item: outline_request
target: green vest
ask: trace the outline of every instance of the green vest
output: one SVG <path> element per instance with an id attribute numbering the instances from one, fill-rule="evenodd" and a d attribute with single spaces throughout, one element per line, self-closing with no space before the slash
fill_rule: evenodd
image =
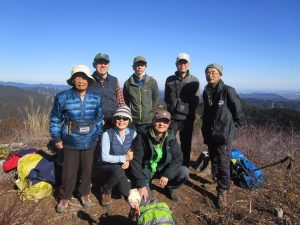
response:
<path id="1" fill-rule="evenodd" d="M 151 172 L 154 173 L 156 172 L 158 164 L 162 158 L 163 156 L 163 151 L 162 147 L 165 140 L 168 135 L 168 132 L 166 132 L 162 138 L 162 139 L 158 144 L 154 145 L 154 154 L 153 159 L 149 161 L 150 165 Z M 156 136 L 153 129 L 150 130 L 150 134 L 155 140 Z"/>

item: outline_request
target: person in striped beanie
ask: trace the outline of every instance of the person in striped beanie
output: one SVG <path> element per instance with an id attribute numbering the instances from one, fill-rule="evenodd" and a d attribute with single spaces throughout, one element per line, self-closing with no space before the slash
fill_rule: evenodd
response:
<path id="1" fill-rule="evenodd" d="M 118 187 L 119 191 L 126 201 L 128 200 L 129 192 L 131 185 L 130 181 L 127 176 L 129 165 L 129 161 L 131 161 L 133 157 L 133 152 L 131 151 L 131 147 L 133 140 L 137 135 L 135 130 L 129 128 L 129 125 L 132 121 L 132 117 L 131 112 L 129 107 L 125 106 L 121 106 L 121 107 L 117 109 L 113 116 L 114 127 L 109 129 L 103 133 L 101 146 L 100 151 L 99 167 L 100 173 L 104 176 L 105 180 L 101 188 L 101 197 L 100 202 L 103 208 L 112 208 L 111 204 L 112 202 L 111 197 L 112 189 L 116 186 Z"/>

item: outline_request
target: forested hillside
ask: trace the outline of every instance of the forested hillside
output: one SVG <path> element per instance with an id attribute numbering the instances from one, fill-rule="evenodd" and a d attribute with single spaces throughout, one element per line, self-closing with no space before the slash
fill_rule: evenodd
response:
<path id="1" fill-rule="evenodd" d="M 24 90 L 24 89 L 12 86 L 6 86 L 0 85 L 0 122 L 1 120 L 14 119 L 21 119 L 22 115 L 25 111 L 24 112 L 26 105 L 27 107 L 31 104 L 30 101 L 32 101 L 34 105 L 33 104 L 34 108 L 40 107 L 41 110 L 44 110 L 44 108 L 48 108 L 51 103 L 52 105 L 52 99 L 48 95 L 44 95 L 34 91 L 30 90 Z"/>
<path id="2" fill-rule="evenodd" d="M 256 107 L 250 105 L 246 103 L 244 103 L 244 110 L 246 118 L 249 123 L 253 123 L 259 125 L 268 126 L 272 125 L 273 126 L 277 126 L 286 131 L 300 132 L 300 112 L 298 111 L 287 109 L 274 108 L 272 109 L 260 109 Z"/>

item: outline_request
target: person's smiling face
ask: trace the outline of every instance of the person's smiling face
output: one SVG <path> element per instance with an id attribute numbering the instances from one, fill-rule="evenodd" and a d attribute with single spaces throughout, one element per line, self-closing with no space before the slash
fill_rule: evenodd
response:
<path id="1" fill-rule="evenodd" d="M 127 128 L 129 124 L 129 119 L 128 117 L 120 116 L 116 116 L 114 117 L 115 125 L 119 130 L 123 130 Z"/>
<path id="2" fill-rule="evenodd" d="M 181 59 L 183 60 L 179 60 L 176 64 L 177 69 L 180 74 L 186 74 L 190 67 L 190 62 L 187 61 L 187 60 Z"/>
<path id="3" fill-rule="evenodd" d="M 208 68 L 205 73 L 206 75 L 206 79 L 209 85 L 214 86 L 216 86 L 219 82 L 221 78 L 222 75 L 217 69 L 213 68 Z"/>
<path id="4" fill-rule="evenodd" d="M 163 119 L 158 119 L 154 121 L 154 129 L 156 133 L 161 134 L 165 133 L 168 129 L 170 124 L 170 120 L 169 120 L 165 118 L 161 118 Z"/>
<path id="5" fill-rule="evenodd" d="M 97 61 L 94 64 L 94 68 L 95 68 L 97 73 L 101 76 L 105 76 L 108 72 L 110 65 L 111 64 L 107 61 L 103 59 L 101 59 Z"/>
<path id="6" fill-rule="evenodd" d="M 74 78 L 73 79 L 73 85 L 77 91 L 78 90 L 80 92 L 86 91 L 86 90 L 88 87 L 88 81 L 86 76 L 84 75 L 78 75 Z"/>
<path id="7" fill-rule="evenodd" d="M 147 65 L 145 62 L 140 61 L 140 62 L 135 63 L 133 66 L 133 68 L 136 74 L 141 75 L 145 73 Z"/>

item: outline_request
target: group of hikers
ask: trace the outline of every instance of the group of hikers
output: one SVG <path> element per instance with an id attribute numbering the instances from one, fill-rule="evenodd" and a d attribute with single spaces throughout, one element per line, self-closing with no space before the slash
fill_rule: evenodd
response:
<path id="1" fill-rule="evenodd" d="M 176 73 L 166 78 L 164 98 L 167 107 L 161 105 L 157 81 L 146 73 L 147 61 L 145 57 L 141 56 L 135 57 L 132 65 L 134 72 L 125 83 L 122 90 L 117 78 L 109 74 L 110 59 L 107 54 L 100 53 L 95 56 L 93 63 L 95 70 L 92 75 L 86 65 L 77 65 L 72 68 L 71 75 L 67 82 L 73 88 L 60 92 L 55 96 L 54 103 L 50 116 L 50 133 L 57 149 L 63 150 L 63 163 L 59 193 L 59 201 L 56 207 L 58 213 L 67 212 L 76 184 L 82 206 L 89 209 L 93 204 L 90 197 L 91 189 L 92 170 L 97 170 L 99 175 L 104 177 L 104 181 L 101 186 L 101 197 L 100 202 L 103 208 L 111 208 L 112 201 L 111 196 L 113 188 L 117 188 L 126 201 L 130 203 L 128 199 L 132 189 L 136 188 L 141 198 L 141 205 L 150 204 L 151 196 L 150 186 L 152 179 L 158 179 L 158 183 L 168 197 L 177 203 L 181 198 L 175 190 L 188 179 L 192 136 L 196 110 L 201 100 L 199 79 L 190 73 L 190 56 L 185 53 L 178 54 L 175 64 L 177 69 Z M 240 100 L 234 88 L 225 85 L 221 79 L 223 72 L 223 66 L 216 64 L 211 64 L 206 67 L 205 72 L 207 83 L 203 92 L 204 112 L 202 116 L 202 134 L 207 145 L 212 167 L 212 174 L 217 183 L 217 201 L 220 208 L 227 205 L 226 197 L 230 186 L 230 164 L 229 155 L 232 141 L 237 137 L 237 127 L 243 123 L 244 116 Z M 180 140 L 176 139 L 177 132 Z"/>

